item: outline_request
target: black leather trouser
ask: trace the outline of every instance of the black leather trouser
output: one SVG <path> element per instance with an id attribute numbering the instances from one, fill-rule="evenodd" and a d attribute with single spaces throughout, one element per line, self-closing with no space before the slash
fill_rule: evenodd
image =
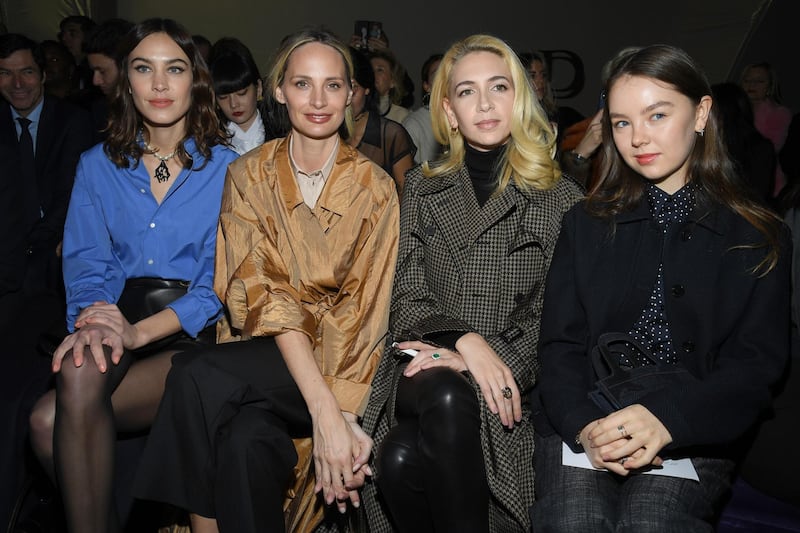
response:
<path id="1" fill-rule="evenodd" d="M 388 506 L 395 526 L 400 532 L 437 532 L 486 533 L 488 529 L 488 513 L 489 493 L 480 438 L 480 411 L 476 392 L 464 375 L 447 368 L 435 368 L 422 371 L 410 378 L 400 377 L 395 404 L 396 425 L 392 428 L 382 444 L 378 453 L 379 476 L 377 483 L 383 499 Z"/>

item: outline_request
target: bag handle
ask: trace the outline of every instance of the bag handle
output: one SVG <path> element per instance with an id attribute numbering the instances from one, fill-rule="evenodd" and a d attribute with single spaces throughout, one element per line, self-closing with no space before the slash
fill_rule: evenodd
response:
<path id="1" fill-rule="evenodd" d="M 625 355 L 630 361 L 635 361 L 639 356 L 643 356 L 654 365 L 658 365 L 659 361 L 628 333 L 610 332 L 601 334 L 591 354 L 592 364 L 597 379 L 603 379 L 609 376 L 618 375 L 626 371 L 619 366 L 620 354 Z"/>

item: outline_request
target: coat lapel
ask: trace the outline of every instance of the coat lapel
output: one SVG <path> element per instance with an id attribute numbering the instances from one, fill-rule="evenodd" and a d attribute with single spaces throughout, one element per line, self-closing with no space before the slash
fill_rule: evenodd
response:
<path id="1" fill-rule="evenodd" d="M 56 122 L 56 115 L 55 104 L 52 99 L 45 96 L 37 132 L 35 159 L 37 179 L 40 186 L 44 177 L 46 163 L 54 143 L 58 128 Z"/>
<path id="2" fill-rule="evenodd" d="M 18 144 L 18 140 L 15 126 L 11 114 L 10 106 L 4 102 L 0 102 L 0 143 L 10 146 L 16 151 Z"/>
<path id="3" fill-rule="evenodd" d="M 340 140 L 335 162 L 315 209 L 324 233 L 329 231 L 339 222 L 349 206 L 355 193 L 353 189 L 355 185 L 355 168 L 356 152 Z"/>
<path id="4" fill-rule="evenodd" d="M 428 211 L 435 224 L 420 229 L 429 236 L 440 231 L 448 246 L 456 266 L 461 273 L 469 257 L 472 244 L 481 232 L 483 218 L 473 193 L 466 168 L 462 166 L 458 172 L 438 178 L 425 178 L 420 183 L 420 194 L 428 204 Z"/>

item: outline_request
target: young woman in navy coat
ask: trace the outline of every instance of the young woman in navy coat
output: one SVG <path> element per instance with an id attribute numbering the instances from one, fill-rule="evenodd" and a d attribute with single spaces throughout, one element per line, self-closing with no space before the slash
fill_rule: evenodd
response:
<path id="1" fill-rule="evenodd" d="M 537 501 L 531 512 L 535 531 L 711 531 L 716 511 L 729 486 L 734 465 L 730 450 L 770 403 L 770 386 L 782 375 L 788 355 L 790 245 L 778 219 L 746 196 L 724 149 L 711 108 L 710 85 L 693 61 L 683 51 L 666 45 L 630 50 L 615 58 L 608 81 L 604 123 L 605 164 L 601 178 L 585 200 L 566 215 L 549 274 L 542 313 L 540 399 L 535 459 Z M 684 365 L 693 381 L 647 392 L 637 403 L 608 414 L 587 397 L 595 382 L 589 356 L 600 335 L 609 332 L 628 333 L 664 364 Z M 700 481 L 653 475 L 634 475 L 674 457 L 691 459 Z M 562 442 L 585 454 L 596 470 L 562 466 Z"/>

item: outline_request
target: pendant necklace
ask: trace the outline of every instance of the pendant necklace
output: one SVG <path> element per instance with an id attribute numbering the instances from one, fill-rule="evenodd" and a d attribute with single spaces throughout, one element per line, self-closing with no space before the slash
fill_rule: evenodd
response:
<path id="1" fill-rule="evenodd" d="M 160 183 L 166 182 L 171 176 L 171 174 L 166 164 L 166 162 L 175 156 L 178 150 L 176 150 L 165 156 L 159 155 L 155 149 L 145 142 L 145 146 L 149 153 L 161 161 L 156 168 L 154 174 L 154 178 Z"/>

